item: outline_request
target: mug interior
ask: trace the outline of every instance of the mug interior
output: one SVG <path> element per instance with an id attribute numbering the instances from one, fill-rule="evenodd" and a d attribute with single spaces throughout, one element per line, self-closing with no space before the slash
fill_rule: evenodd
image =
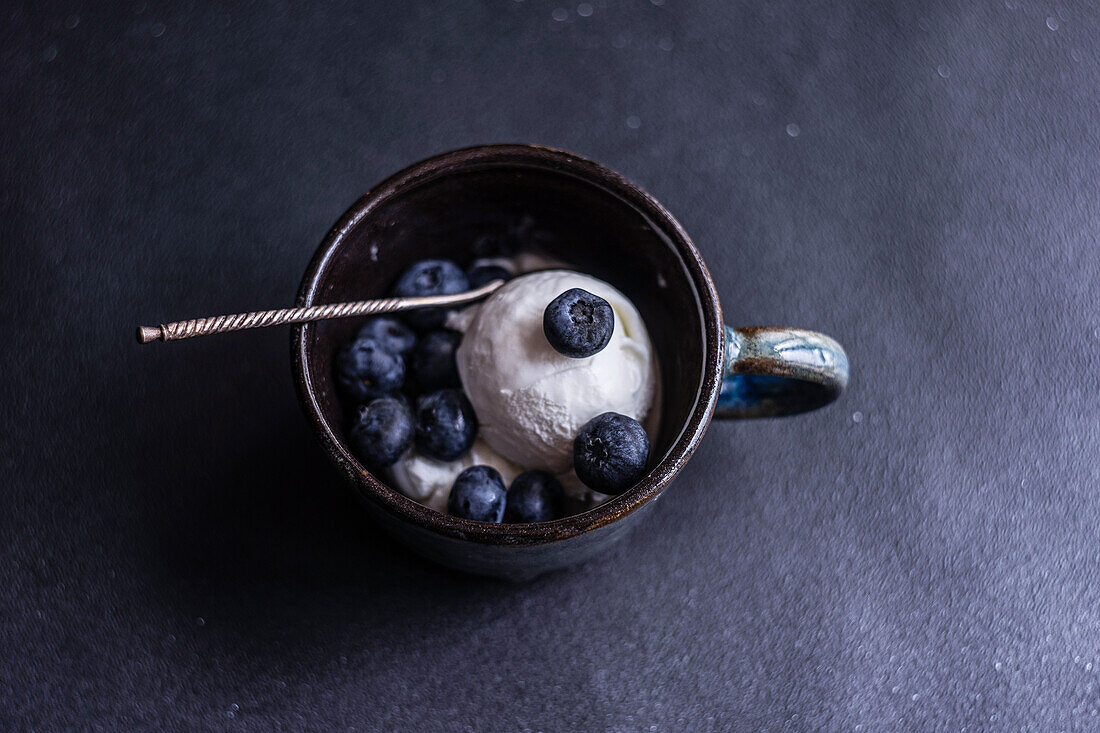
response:
<path id="1" fill-rule="evenodd" d="M 531 528 L 545 527 L 544 540 L 571 534 L 615 518 L 659 491 L 687 457 L 710 418 L 717 395 L 721 317 L 706 268 L 674 219 L 649 197 L 608 170 L 566 154 L 518 146 L 493 146 L 464 159 L 460 152 L 427 161 L 398 174 L 361 199 L 330 234 L 307 273 L 299 298 L 300 305 L 384 297 L 402 270 L 424 258 L 449 258 L 464 266 L 480 255 L 492 255 L 500 248 L 535 246 L 542 252 L 614 285 L 630 298 L 643 316 L 658 356 L 661 379 L 661 420 L 651 452 L 649 475 L 633 489 L 602 506 L 555 522 L 526 525 L 489 525 L 441 515 L 401 495 L 357 463 L 344 440 L 350 417 L 332 379 L 333 358 L 338 348 L 352 339 L 362 319 L 337 319 L 297 328 L 295 349 L 307 406 L 311 401 L 333 442 L 328 449 L 372 499 L 383 501 L 410 518 L 467 539 L 497 535 L 533 539 Z"/>

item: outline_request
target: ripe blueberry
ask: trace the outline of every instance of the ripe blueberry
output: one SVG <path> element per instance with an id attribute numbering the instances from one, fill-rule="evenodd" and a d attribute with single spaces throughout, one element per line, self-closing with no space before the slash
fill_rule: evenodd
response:
<path id="1" fill-rule="evenodd" d="M 395 464 L 412 444 L 414 430 L 413 417 L 407 406 L 397 399 L 390 397 L 382 397 L 360 407 L 354 424 L 349 434 L 349 442 L 352 452 L 370 469 L 384 468 Z"/>
<path id="2" fill-rule="evenodd" d="M 441 330 L 428 333 L 420 340 L 412 354 L 410 368 L 418 389 L 424 392 L 436 391 L 440 389 L 461 387 L 461 383 L 457 369 L 455 353 L 461 340 L 461 334 L 450 330 Z"/>
<path id="3" fill-rule="evenodd" d="M 424 454 L 442 461 L 450 461 L 459 458 L 467 452 L 475 439 L 478 425 L 476 415 L 466 396 L 458 389 L 445 389 L 421 396 L 417 401 L 416 414 L 416 445 Z"/>
<path id="4" fill-rule="evenodd" d="M 512 275 L 509 271 L 500 265 L 490 264 L 484 264 L 472 266 L 466 271 L 470 289 L 476 289 L 488 284 L 495 280 L 502 280 L 506 281 L 511 279 Z"/>
<path id="5" fill-rule="evenodd" d="M 461 293 L 469 289 L 467 276 L 456 264 L 448 260 L 434 259 L 417 262 L 402 274 L 393 288 L 393 294 L 398 297 L 415 297 Z M 403 315 L 406 322 L 418 329 L 425 330 L 442 327 L 451 308 L 426 308 L 409 311 Z"/>
<path id="6" fill-rule="evenodd" d="M 337 382 L 350 397 L 360 402 L 366 402 L 401 388 L 405 375 L 405 365 L 402 357 L 388 350 L 379 342 L 373 339 L 358 339 L 338 352 L 335 361 L 335 367 Z"/>
<path id="7" fill-rule="evenodd" d="M 506 492 L 504 483 L 499 471 L 483 464 L 464 469 L 456 478 L 448 498 L 447 509 L 451 515 L 471 520 L 497 523 L 501 522 L 505 511 Z"/>
<path id="8" fill-rule="evenodd" d="M 605 348 L 611 338 L 615 324 L 613 309 L 605 299 L 579 288 L 573 288 L 562 293 L 549 304 L 544 311 L 543 326 L 547 340 L 556 351 L 570 358 L 583 358 L 591 356 Z"/>
<path id="9" fill-rule="evenodd" d="M 606 412 L 594 418 L 583 426 L 574 441 L 574 467 L 579 479 L 590 488 L 603 493 L 618 494 L 629 488 L 644 475 L 650 448 L 649 439 L 641 425 L 635 420 L 627 416 L 611 412 Z"/>
<path id="10" fill-rule="evenodd" d="M 409 355 L 416 344 L 416 335 L 409 327 L 395 317 L 389 316 L 378 316 L 369 319 L 359 329 L 357 339 L 373 339 L 383 346 L 387 350 L 405 357 Z"/>
<path id="11" fill-rule="evenodd" d="M 564 513 L 564 494 L 562 486 L 552 474 L 535 470 L 522 473 L 515 478 L 508 490 L 505 514 L 505 521 L 513 523 L 550 521 L 562 517 Z"/>

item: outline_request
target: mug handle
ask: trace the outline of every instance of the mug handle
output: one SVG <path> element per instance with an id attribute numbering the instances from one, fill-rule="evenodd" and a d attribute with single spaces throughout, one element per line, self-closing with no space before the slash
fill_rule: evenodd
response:
<path id="1" fill-rule="evenodd" d="M 835 401 L 848 382 L 849 370 L 847 355 L 839 343 L 824 334 L 806 330 L 771 327 L 733 328 L 727 325 L 725 329 L 725 355 L 723 380 L 715 414 L 719 418 L 733 419 L 790 415 L 815 409 Z"/>

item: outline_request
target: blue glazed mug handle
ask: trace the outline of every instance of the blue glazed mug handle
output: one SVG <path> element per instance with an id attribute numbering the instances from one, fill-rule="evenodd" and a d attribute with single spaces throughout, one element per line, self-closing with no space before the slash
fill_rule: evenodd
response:
<path id="1" fill-rule="evenodd" d="M 789 415 L 812 410 L 830 403 L 838 397 L 848 383 L 849 369 L 847 355 L 839 343 L 824 334 L 806 330 L 768 327 L 733 328 L 726 325 L 723 380 L 715 417 L 732 419 Z"/>

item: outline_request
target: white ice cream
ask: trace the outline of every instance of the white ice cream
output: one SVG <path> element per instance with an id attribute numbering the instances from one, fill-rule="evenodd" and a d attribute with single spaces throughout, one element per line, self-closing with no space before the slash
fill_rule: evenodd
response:
<path id="1" fill-rule="evenodd" d="M 463 346 L 473 345 L 475 337 L 482 346 L 468 352 L 465 366 L 460 346 L 457 363 L 466 390 L 479 416 L 481 431 L 469 454 L 453 462 L 443 462 L 424 456 L 414 448 L 389 470 L 393 486 L 412 498 L 445 514 L 450 490 L 459 472 L 473 465 L 490 465 L 500 472 L 507 486 L 521 471 L 539 467 L 556 473 L 577 512 L 598 505 L 611 498 L 584 487 L 572 470 L 572 440 L 580 426 L 596 415 L 609 410 L 629 415 L 642 422 L 653 439 L 659 414 L 655 408 L 656 362 L 644 323 L 631 302 L 611 285 L 592 277 L 559 269 L 563 264 L 533 252 L 514 257 L 480 261 L 476 264 L 499 264 L 514 273 L 541 272 L 516 278 L 484 304 L 490 307 L 484 322 L 480 316 L 483 305 L 474 305 L 451 315 L 446 326 L 464 333 Z M 580 287 L 606 298 L 615 310 L 616 326 L 610 343 L 601 353 L 587 359 L 570 359 L 557 353 L 547 344 L 542 329 L 542 315 L 550 300 L 571 287 Z M 522 454 L 532 463 L 520 463 L 512 453 L 500 454 L 520 442 L 525 444 Z M 506 289 L 520 287 L 520 292 L 508 295 L 504 305 L 491 305 Z M 496 451 L 487 438 L 511 433 L 513 440 L 501 440 Z M 504 356 L 501 362 L 483 360 L 485 350 Z M 519 416 L 512 408 L 520 405 L 530 410 Z M 536 338 L 518 338 L 517 333 L 536 333 Z M 501 398 L 492 397 L 494 388 Z M 491 381 L 482 381 L 492 372 Z"/>
<path id="2" fill-rule="evenodd" d="M 480 438 L 499 454 L 527 469 L 538 469 L 561 475 L 572 467 L 572 441 L 582 426 L 596 415 L 612 410 L 643 422 L 649 412 L 657 379 L 652 345 L 640 314 L 625 295 L 601 279 L 566 270 L 550 270 L 523 275 L 508 282 L 477 308 L 466 311 L 450 325 L 466 332 L 457 352 L 457 366 L 464 388 L 480 420 Z M 561 355 L 549 345 L 543 331 L 543 311 L 552 300 L 570 288 L 581 288 L 606 299 L 615 312 L 615 326 L 609 345 L 592 357 L 574 359 Z"/>
<path id="3" fill-rule="evenodd" d="M 479 437 L 465 456 L 454 461 L 444 462 L 422 455 L 414 447 L 390 469 L 391 478 L 398 489 L 408 496 L 442 513 L 447 513 L 447 500 L 455 479 L 461 471 L 475 465 L 488 465 L 499 471 L 507 487 L 523 469 L 500 455 Z"/>

